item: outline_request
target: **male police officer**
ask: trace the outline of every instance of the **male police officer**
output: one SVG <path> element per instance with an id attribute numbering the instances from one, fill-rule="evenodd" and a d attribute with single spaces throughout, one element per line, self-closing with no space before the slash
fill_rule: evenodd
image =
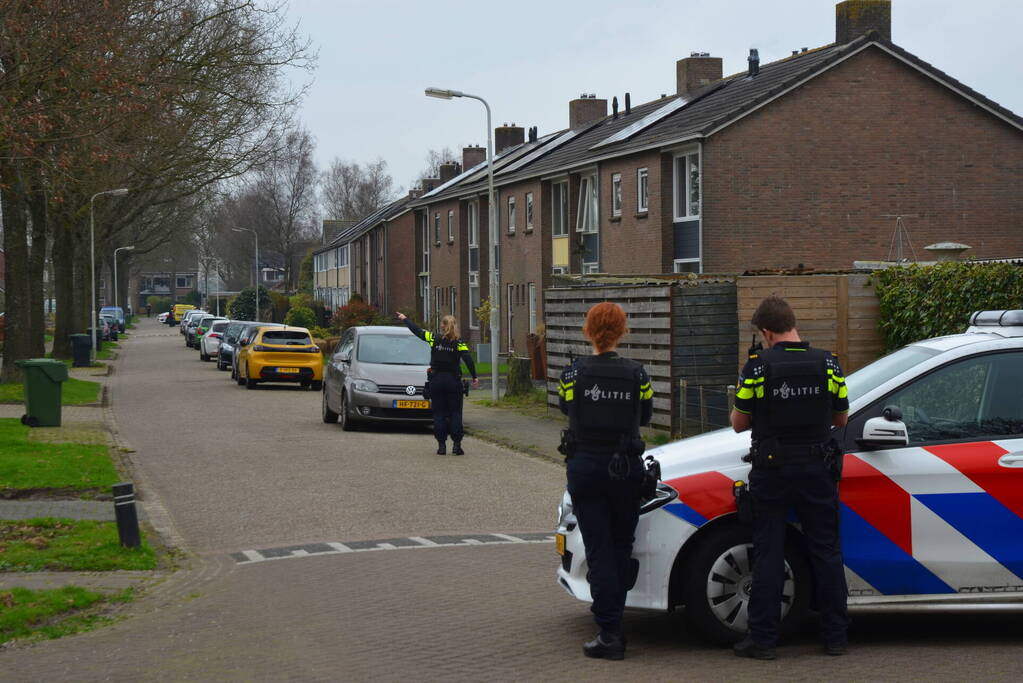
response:
<path id="1" fill-rule="evenodd" d="M 735 649 L 736 656 L 774 660 L 784 577 L 784 553 L 787 509 L 793 506 L 799 518 L 816 584 L 816 602 L 822 621 L 825 650 L 829 655 L 843 655 L 847 645 L 847 592 L 838 526 L 838 486 L 842 456 L 830 434 L 832 427 L 842 427 L 847 423 L 848 400 L 844 377 L 835 356 L 800 340 L 793 311 L 781 297 L 771 296 L 761 302 L 751 320 L 768 347 L 751 355 L 741 374 L 730 422 L 737 433 L 752 427 L 750 490 L 754 503 L 753 533 L 754 553 L 753 582 L 749 605 L 749 634 Z"/>
<path id="2" fill-rule="evenodd" d="M 649 378 L 640 363 L 619 356 L 614 350 L 627 329 L 625 312 L 618 304 L 603 302 L 591 307 L 582 331 L 592 344 L 594 355 L 578 359 L 562 373 L 559 387 L 560 409 L 569 416 L 569 429 L 563 436 L 562 453 L 566 455 L 567 485 L 584 543 L 592 601 L 591 611 L 600 630 L 596 638 L 583 645 L 585 656 L 618 660 L 624 659 L 625 642 L 622 630 L 622 620 L 627 593 L 636 579 L 631 556 L 635 530 L 638 520 L 644 469 L 640 458 L 645 448 L 639 434 L 639 426 L 648 424 L 652 416 L 652 389 Z"/>

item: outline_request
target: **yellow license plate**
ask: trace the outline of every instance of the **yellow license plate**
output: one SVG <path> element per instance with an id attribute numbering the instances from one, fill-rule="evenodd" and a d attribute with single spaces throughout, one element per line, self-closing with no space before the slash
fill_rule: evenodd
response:
<path id="1" fill-rule="evenodd" d="M 394 408 L 430 409 L 430 403 L 427 401 L 413 400 L 396 400 L 392 403 Z"/>
<path id="2" fill-rule="evenodd" d="M 556 532 L 555 537 L 556 550 L 558 554 L 564 556 L 566 551 L 566 537 L 562 534 Z"/>
<path id="3" fill-rule="evenodd" d="M 279 373 L 297 373 L 301 372 L 299 368 L 282 367 L 277 369 Z"/>

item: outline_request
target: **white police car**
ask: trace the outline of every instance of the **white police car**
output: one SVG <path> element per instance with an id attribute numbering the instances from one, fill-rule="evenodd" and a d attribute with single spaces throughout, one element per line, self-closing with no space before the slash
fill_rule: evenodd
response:
<path id="1" fill-rule="evenodd" d="M 840 516 L 850 607 L 885 605 L 912 607 L 1023 605 L 1023 310 L 975 312 L 966 333 L 916 342 L 882 358 L 847 377 L 851 407 L 848 427 L 835 432 L 846 453 L 840 492 Z M 664 611 L 682 606 L 692 627 L 719 641 L 733 641 L 745 632 L 751 576 L 750 528 L 736 520 L 733 482 L 747 479 L 749 466 L 740 459 L 749 449 L 749 433 L 738 434 L 727 428 L 647 451 L 661 462 L 663 480 L 657 498 L 644 504 L 636 534 L 633 557 L 638 564 L 637 580 L 628 595 L 627 606 Z M 562 563 L 557 573 L 559 583 L 575 598 L 590 601 L 584 547 L 567 492 L 560 506 L 556 540 Z M 783 627 L 791 628 L 809 609 L 812 579 L 797 524 L 792 524 L 786 550 Z"/>

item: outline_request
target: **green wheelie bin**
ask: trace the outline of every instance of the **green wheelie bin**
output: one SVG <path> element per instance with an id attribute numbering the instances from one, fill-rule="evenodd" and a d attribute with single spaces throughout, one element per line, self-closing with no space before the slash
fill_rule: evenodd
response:
<path id="1" fill-rule="evenodd" d="M 24 391 L 26 414 L 22 416 L 21 422 L 31 427 L 48 426 L 61 426 L 62 383 L 68 379 L 68 371 L 66 365 L 58 360 L 46 358 L 16 360 L 17 365 L 24 370 Z"/>

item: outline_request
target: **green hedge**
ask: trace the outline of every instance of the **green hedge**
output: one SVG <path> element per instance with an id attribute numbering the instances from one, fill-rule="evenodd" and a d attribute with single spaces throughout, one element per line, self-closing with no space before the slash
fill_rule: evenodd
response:
<path id="1" fill-rule="evenodd" d="M 967 326 L 970 314 L 976 310 L 1023 309 L 1023 267 L 1005 263 L 948 262 L 929 266 L 896 267 L 877 272 L 872 276 L 880 303 L 880 328 L 887 352 L 922 339 L 963 332 Z"/>

